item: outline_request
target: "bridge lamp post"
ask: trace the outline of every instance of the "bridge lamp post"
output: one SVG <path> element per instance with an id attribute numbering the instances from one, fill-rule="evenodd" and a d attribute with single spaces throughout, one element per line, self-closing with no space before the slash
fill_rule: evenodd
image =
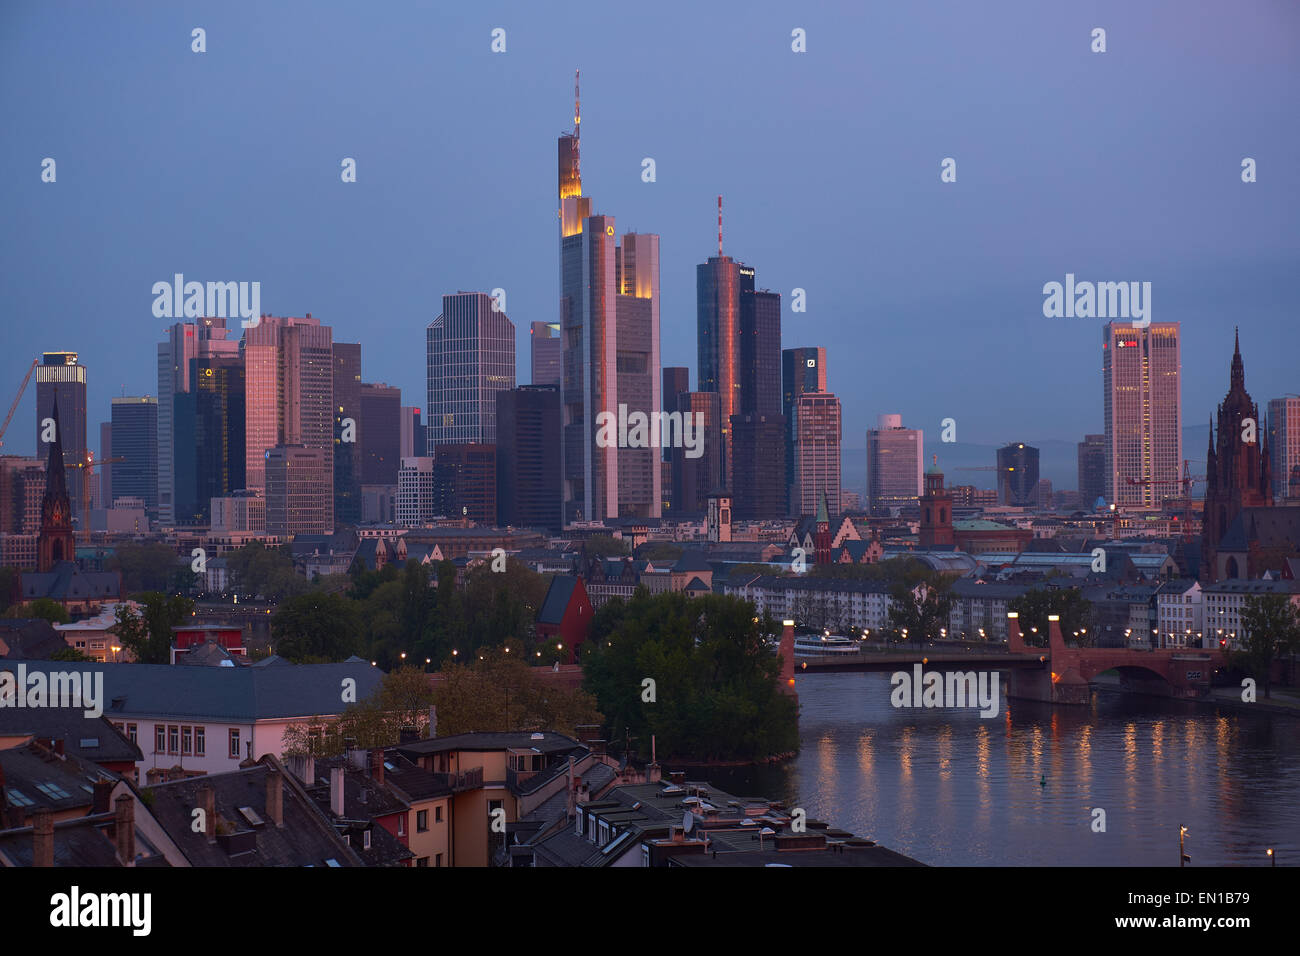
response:
<path id="1" fill-rule="evenodd" d="M 1186 827 L 1180 825 L 1180 868 L 1190 861 L 1190 857 L 1184 851 L 1184 839 L 1185 835 L 1188 831 Z"/>
<path id="2" fill-rule="evenodd" d="M 1270 865 L 1274 867 L 1276 866 L 1276 856 L 1275 852 L 1273 848 L 1269 848 L 1267 851 L 1267 854 L 1270 859 Z"/>

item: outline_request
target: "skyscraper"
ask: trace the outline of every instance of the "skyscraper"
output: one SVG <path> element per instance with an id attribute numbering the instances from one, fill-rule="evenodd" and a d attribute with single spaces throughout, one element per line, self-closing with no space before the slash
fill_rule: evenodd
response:
<path id="1" fill-rule="evenodd" d="M 559 137 L 560 325 L 563 349 L 561 395 L 564 522 L 602 520 L 623 515 L 658 517 L 661 505 L 661 472 L 657 447 L 619 447 L 617 442 L 597 442 L 600 414 L 620 416 L 620 406 L 647 414 L 660 411 L 658 236 L 628 233 L 618 246 L 614 217 L 591 215 L 591 198 L 583 196 L 579 160 L 580 116 L 575 95 L 575 132 Z"/>
<path id="2" fill-rule="evenodd" d="M 427 437 L 429 454 L 434 455 L 436 446 L 443 444 L 494 444 L 496 439 L 495 422 L 495 393 L 515 387 L 515 327 L 503 311 L 493 311 L 494 300 L 485 293 L 459 292 L 453 295 L 444 295 L 442 313 L 427 327 Z"/>
<path id="3" fill-rule="evenodd" d="M 419 406 L 403 406 L 401 410 L 400 447 L 400 457 L 405 458 L 427 455 L 427 443 L 426 430 L 421 421 L 421 410 Z"/>
<path id="4" fill-rule="evenodd" d="M 64 455 L 65 477 L 73 518 L 83 530 L 87 525 L 81 513 L 83 484 L 85 476 L 81 466 L 87 462 L 87 368 L 81 365 L 76 352 L 45 352 L 35 371 L 36 388 L 36 449 L 43 450 L 51 436 L 43 424 L 52 417 L 52 410 L 57 401 L 59 409 L 59 427 L 64 431 L 58 438 Z"/>
<path id="5" fill-rule="evenodd" d="M 115 455 L 125 459 L 114 466 L 111 494 L 115 497 L 133 496 L 141 499 L 150 518 L 156 518 L 157 510 L 158 459 L 157 452 L 157 420 L 158 406 L 156 397 L 143 396 L 139 397 L 114 397 L 111 402 L 111 446 Z M 111 498 L 105 507 L 112 507 Z"/>
<path id="6" fill-rule="evenodd" d="M 706 513 L 709 496 L 721 490 L 721 461 L 722 451 L 719 395 L 715 392 L 687 392 L 678 393 L 677 404 L 671 411 L 679 411 L 683 420 L 690 416 L 703 423 L 702 454 L 697 457 L 688 457 L 686 447 L 670 448 L 672 485 L 670 498 L 673 511 L 678 515 L 696 515 Z"/>
<path id="7" fill-rule="evenodd" d="M 1300 462 L 1300 397 L 1289 396 L 1270 400 L 1268 404 L 1268 444 L 1272 460 L 1273 496 L 1279 499 L 1287 497 L 1290 478 Z"/>
<path id="8" fill-rule="evenodd" d="M 554 385 L 558 388 L 561 381 L 562 353 L 559 324 L 535 321 L 530 324 L 531 371 L 531 383 L 535 385 Z"/>
<path id="9" fill-rule="evenodd" d="M 99 503 L 94 507 L 103 508 L 111 508 L 113 500 L 112 483 L 112 464 L 101 464 L 95 471 L 95 476 L 98 480 L 99 490 Z M 112 421 L 100 423 L 99 428 L 100 449 L 98 460 L 102 462 L 112 458 Z M 155 502 L 157 490 L 155 486 Z"/>
<path id="10" fill-rule="evenodd" d="M 245 423 L 246 484 L 249 489 L 265 489 L 267 452 L 278 445 L 297 445 L 322 451 L 327 472 L 326 493 L 331 524 L 333 509 L 333 459 L 335 420 L 333 393 L 334 369 L 332 329 L 308 314 L 304 318 L 262 316 L 257 326 L 245 329 L 243 343 L 246 391 Z M 268 529 L 271 523 L 271 504 L 268 498 Z"/>
<path id="11" fill-rule="evenodd" d="M 1089 434 L 1077 447 L 1078 488 L 1082 504 L 1085 510 L 1091 510 L 1099 497 L 1104 499 L 1107 492 L 1106 471 L 1106 436 L 1102 434 Z"/>
<path id="12" fill-rule="evenodd" d="M 996 454 L 999 498 L 1001 504 L 1017 507 L 1031 507 L 1036 505 L 1035 495 L 1039 479 L 1039 449 L 1022 443 L 1011 443 L 998 449 Z"/>
<path id="13" fill-rule="evenodd" d="M 762 520 L 783 516 L 789 505 L 789 490 L 784 481 L 784 438 L 787 425 L 783 416 L 743 413 L 732 416 L 731 443 L 734 472 L 731 484 L 732 515 L 735 520 Z"/>
<path id="14" fill-rule="evenodd" d="M 783 415 L 782 402 L 781 298 L 779 293 L 754 289 L 755 274 L 752 268 L 741 265 L 739 272 L 741 282 L 739 306 L 739 334 L 740 412 L 770 416 Z"/>
<path id="15" fill-rule="evenodd" d="M 899 414 L 883 414 L 878 416 L 878 427 L 867 431 L 867 506 L 872 516 L 888 517 L 897 509 L 917 504 L 922 487 L 923 449 L 923 434 L 921 430 L 903 428 Z"/>
<path id="16" fill-rule="evenodd" d="M 191 391 L 191 361 L 196 358 L 209 358 L 223 356 L 239 359 L 240 342 L 227 338 L 226 319 L 221 317 L 201 318 L 194 323 L 176 323 L 167 330 L 167 340 L 157 345 L 158 417 L 158 520 L 164 527 L 176 524 L 176 479 L 177 431 L 175 423 L 176 396 Z M 180 431 L 183 444 L 188 432 Z"/>
<path id="17" fill-rule="evenodd" d="M 538 527 L 558 532 L 562 530 L 560 462 L 555 452 L 560 442 L 560 399 L 558 386 L 533 385 L 497 393 L 497 441 L 496 478 L 497 524 L 501 526 Z"/>
<path id="18" fill-rule="evenodd" d="M 243 363 L 237 354 L 203 354 L 190 359 L 189 389 L 173 396 L 173 425 L 175 434 L 173 483 L 174 497 L 174 522 L 178 525 L 202 525 L 211 521 L 211 500 L 229 495 L 244 488 L 247 463 L 245 407 L 247 396 Z"/>
<path id="19" fill-rule="evenodd" d="M 358 437 L 362 485 L 396 485 L 400 460 L 402 406 L 400 389 L 379 383 L 362 383 L 359 390 L 359 404 Z"/>
<path id="20" fill-rule="evenodd" d="M 791 430 L 796 438 L 794 445 L 796 458 L 795 473 L 796 483 L 792 490 L 791 511 L 799 515 L 813 515 L 821 496 L 825 496 L 830 515 L 834 517 L 841 512 L 841 407 L 838 398 L 829 392 L 804 392 L 794 405 L 795 420 Z"/>
<path id="21" fill-rule="evenodd" d="M 269 534 L 291 536 L 302 534 L 329 534 L 333 532 L 332 469 L 329 451 L 319 448 L 296 445 L 278 445 L 268 450 L 264 458 L 266 530 Z"/>
<path id="22" fill-rule="evenodd" d="M 334 466 L 334 501 L 335 521 L 339 524 L 358 524 L 361 518 L 361 479 L 359 431 L 360 421 L 361 347 L 359 343 L 336 343 L 332 344 L 333 366 Z"/>
<path id="23" fill-rule="evenodd" d="M 495 525 L 497 512 L 496 489 L 496 445 L 477 443 L 438 444 L 434 456 L 435 476 L 447 475 L 450 485 L 448 517 L 464 517 L 478 524 Z"/>
<path id="24" fill-rule="evenodd" d="M 784 350 L 781 354 L 782 369 L 781 402 L 781 412 L 787 423 L 785 438 L 785 478 L 787 487 L 793 489 L 796 482 L 795 470 L 796 462 L 794 425 L 795 421 L 795 406 L 800 396 L 806 392 L 828 392 L 825 348 L 819 347 L 800 347 Z"/>
<path id="25" fill-rule="evenodd" d="M 1119 506 L 1158 508 L 1165 497 L 1178 497 L 1182 463 L 1179 323 L 1171 322 L 1136 328 L 1128 323 L 1106 323 L 1103 333 L 1103 373 L 1108 501 Z"/>
<path id="26" fill-rule="evenodd" d="M 730 488 L 732 478 L 731 417 L 741 412 L 740 333 L 740 313 L 741 265 L 720 251 L 718 255 L 697 266 L 697 386 L 699 391 L 711 391 L 719 394 L 723 446 L 722 469 L 722 485 Z"/>

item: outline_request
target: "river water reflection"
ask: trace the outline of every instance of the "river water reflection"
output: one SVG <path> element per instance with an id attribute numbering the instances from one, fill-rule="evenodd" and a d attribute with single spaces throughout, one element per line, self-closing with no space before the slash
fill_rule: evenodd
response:
<path id="1" fill-rule="evenodd" d="M 777 767 L 711 768 L 692 772 L 737 795 L 771 797 L 931 865 L 1067 865 L 1178 866 L 1178 825 L 1188 827 L 1187 846 L 1192 866 L 1267 865 L 1266 848 L 1276 847 L 1279 865 L 1300 865 L 1300 717 L 1225 712 L 1203 705 L 1097 690 L 1088 706 L 1061 707 L 1005 698 L 996 718 L 981 719 L 977 710 L 896 709 L 890 705 L 889 675 L 881 673 L 799 674 L 796 685 L 801 705 L 801 752 L 797 758 Z M 1094 808 L 1105 809 L 1106 832 L 1093 832 Z"/>

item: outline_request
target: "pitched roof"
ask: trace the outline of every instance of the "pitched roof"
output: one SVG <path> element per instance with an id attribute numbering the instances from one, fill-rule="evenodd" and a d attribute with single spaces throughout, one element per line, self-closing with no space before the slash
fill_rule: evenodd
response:
<path id="1" fill-rule="evenodd" d="M 384 674 L 367 663 L 339 663 L 237 667 L 181 667 L 134 663 L 58 662 L 62 671 L 103 673 L 105 712 L 108 716 L 200 717 L 212 720 L 240 721 L 338 714 L 342 709 L 340 690 L 344 678 L 356 680 L 357 700 L 364 699 L 377 688 Z M 0 660 L 0 669 L 14 670 L 15 665 Z"/>
<path id="2" fill-rule="evenodd" d="M 139 747 L 118 731 L 107 717 L 86 717 L 84 707 L 0 707 L 0 736 L 12 736 L 29 734 L 41 740 L 61 740 L 64 744 L 64 752 L 97 764 L 140 761 L 144 757 Z"/>
<path id="3" fill-rule="evenodd" d="M 1233 519 L 1218 546 L 1218 552 L 1232 551 L 1246 552 L 1252 544 L 1264 549 L 1281 548 L 1300 553 L 1300 508 L 1291 506 L 1245 508 Z"/>
<path id="4" fill-rule="evenodd" d="M 300 866 L 361 866 L 363 861 L 343 840 L 296 779 L 268 754 L 253 767 L 158 784 L 144 789 L 143 797 L 157 821 L 193 865 L 225 867 Z M 193 810 L 202 806 L 200 789 L 213 787 L 218 835 L 227 829 L 248 842 L 249 850 L 227 843 L 220 836 L 210 844 L 206 832 L 193 833 Z M 266 806 L 268 777 L 272 770 L 281 771 L 283 827 L 272 824 Z M 240 812 L 242 806 L 252 809 L 253 817 Z"/>
<path id="5" fill-rule="evenodd" d="M 546 596 L 538 613 L 537 622 L 557 625 L 561 623 L 577 582 L 577 577 L 569 575 L 557 575 L 551 579 Z"/>
<path id="6" fill-rule="evenodd" d="M 0 619 L 0 658 L 15 659 L 47 659 L 59 650 L 65 650 L 69 647 L 66 641 L 47 619 Z"/>
<path id="7" fill-rule="evenodd" d="M 536 749 L 540 753 L 566 753 L 572 751 L 586 751 L 585 745 L 567 736 L 552 732 L 531 733 L 526 731 L 511 732 L 473 732 L 443 737 L 431 738 L 396 746 L 396 751 L 412 760 L 431 754 L 458 751 L 485 752 L 506 750 L 512 748 Z"/>
<path id="8" fill-rule="evenodd" d="M 22 600 L 29 601 L 44 597 L 59 601 L 73 601 L 106 600 L 118 598 L 121 590 L 120 575 L 116 572 L 83 572 L 71 560 L 57 563 L 49 572 L 26 572 L 21 575 L 21 588 Z"/>

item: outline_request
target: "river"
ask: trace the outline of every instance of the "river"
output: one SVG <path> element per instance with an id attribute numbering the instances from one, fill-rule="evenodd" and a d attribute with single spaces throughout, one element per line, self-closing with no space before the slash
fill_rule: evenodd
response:
<path id="1" fill-rule="evenodd" d="M 778 798 L 822 820 L 932 865 L 1178 866 L 1179 825 L 1187 826 L 1186 850 L 1193 866 L 1268 866 L 1267 847 L 1275 847 L 1280 866 L 1300 864 L 1300 717 L 1220 711 L 1212 706 L 1095 689 L 1089 705 L 1068 707 L 1004 698 L 998 716 L 984 720 L 976 709 L 894 709 L 888 673 L 798 674 L 801 752 L 783 765 L 700 769 L 693 773 L 736 795 Z M 1097 809 L 1104 810 L 1104 832 L 1099 831 Z"/>

